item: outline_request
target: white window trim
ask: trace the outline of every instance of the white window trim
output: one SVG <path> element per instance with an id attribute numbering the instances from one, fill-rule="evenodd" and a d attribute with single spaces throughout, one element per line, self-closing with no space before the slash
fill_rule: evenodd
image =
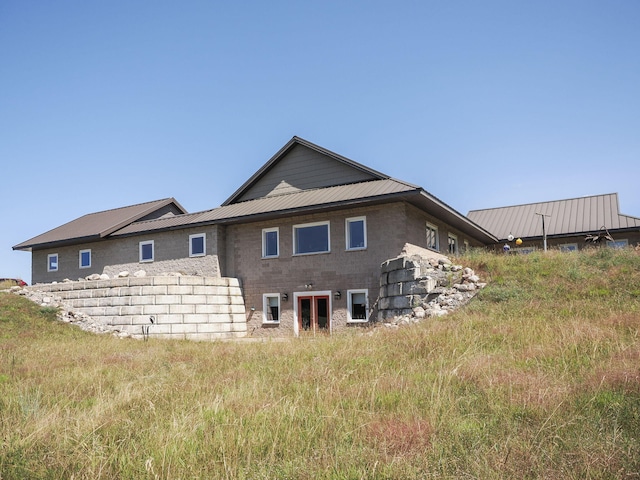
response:
<path id="1" fill-rule="evenodd" d="M 143 241 L 139 242 L 139 262 L 142 263 L 149 263 L 154 262 L 155 256 L 155 249 L 154 240 L 150 240 L 146 241 Z M 148 245 L 146 244 L 151 244 L 152 250 L 152 255 L 151 259 L 143 259 L 142 256 L 142 249 L 143 245 Z"/>
<path id="2" fill-rule="evenodd" d="M 279 244 L 279 237 L 280 239 L 279 231 L 279 227 L 274 227 L 272 228 L 268 228 L 262 229 L 262 258 L 278 258 L 280 253 Z M 277 251 L 275 255 L 266 255 L 266 234 L 270 232 L 276 232 L 277 236 L 276 251 Z"/>
<path id="3" fill-rule="evenodd" d="M 198 234 L 193 234 L 189 235 L 189 257 L 199 257 L 206 256 L 206 235 L 205 233 L 202 233 Z M 203 240 L 203 252 L 194 254 L 192 250 L 192 240 L 195 238 L 202 238 Z"/>
<path id="4" fill-rule="evenodd" d="M 369 300 L 368 289 L 354 289 L 350 290 L 347 290 L 347 323 L 365 323 L 369 322 L 369 317 L 370 313 L 369 308 Z M 352 319 L 352 293 L 365 293 L 365 305 L 367 318 L 363 320 L 364 319 Z"/>
<path id="5" fill-rule="evenodd" d="M 279 293 L 267 293 L 263 295 L 263 308 L 262 323 L 265 324 L 275 325 L 280 324 L 280 320 L 282 315 L 281 301 L 281 297 Z M 267 312 L 269 307 L 268 302 L 268 298 L 273 298 L 273 297 L 277 298 L 278 303 L 278 307 L 279 317 L 277 321 L 272 320 L 268 320 Z"/>
<path id="6" fill-rule="evenodd" d="M 92 258 L 91 249 L 84 249 L 79 251 L 79 268 L 82 269 L 91 268 L 92 262 Z M 89 264 L 87 265 L 82 265 L 82 257 L 83 253 L 89 253 Z"/>
<path id="7" fill-rule="evenodd" d="M 59 255 L 58 253 L 54 253 L 52 254 L 48 254 L 47 257 L 47 272 L 54 272 L 59 270 Z M 51 268 L 51 260 L 54 256 L 56 259 L 56 263 L 55 261 L 56 266 L 55 268 Z"/>
<path id="8" fill-rule="evenodd" d="M 313 255 L 331 253 L 331 240 L 330 225 L 330 221 L 323 221 L 321 222 L 314 222 L 310 223 L 293 225 L 292 230 L 292 244 L 293 256 Z M 325 251 L 312 252 L 296 253 L 296 230 L 302 228 L 319 226 L 322 225 L 327 225 L 327 250 Z"/>
<path id="9" fill-rule="evenodd" d="M 459 252 L 459 244 L 457 235 L 448 232 L 447 241 L 447 252 L 451 254 L 457 255 Z M 450 239 L 454 240 L 454 252 L 449 251 L 449 241 Z"/>
<path id="10" fill-rule="evenodd" d="M 346 250 L 349 251 L 366 250 L 368 242 L 367 239 L 367 229 L 366 216 L 361 216 L 359 217 L 353 217 L 345 219 L 345 230 Z M 363 221 L 364 246 L 360 247 L 350 247 L 351 240 L 350 237 L 350 232 L 349 223 L 360 221 Z"/>
<path id="11" fill-rule="evenodd" d="M 434 231 L 435 239 L 435 248 L 430 246 L 427 246 L 427 248 L 432 249 L 436 251 L 440 251 L 439 238 L 439 233 L 438 226 L 435 225 L 428 222 L 426 222 L 426 229 L 429 229 Z M 426 232 L 425 230 L 425 234 L 426 236 Z"/>

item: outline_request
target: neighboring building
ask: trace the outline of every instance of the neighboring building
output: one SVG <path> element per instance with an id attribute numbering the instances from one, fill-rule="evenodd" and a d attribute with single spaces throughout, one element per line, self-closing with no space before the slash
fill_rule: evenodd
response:
<path id="1" fill-rule="evenodd" d="M 543 233 L 546 233 L 548 248 L 557 248 L 567 251 L 577 250 L 594 243 L 600 243 L 615 247 L 634 245 L 640 242 L 640 218 L 624 215 L 619 212 L 618 194 L 607 194 L 554 201 L 470 211 L 467 216 L 472 221 L 481 226 L 499 239 L 499 248 L 506 243 L 511 245 L 511 250 L 526 253 L 538 248 L 543 248 Z M 522 246 L 518 246 L 508 240 L 510 235 L 523 240 Z"/>
<path id="2" fill-rule="evenodd" d="M 166 272 L 239 278 L 243 289 L 249 331 L 254 335 L 297 335 L 307 330 L 328 332 L 352 325 L 362 325 L 375 318 L 381 262 L 399 255 L 406 243 L 448 254 L 457 254 L 466 248 L 496 244 L 498 238 L 418 186 L 400 181 L 299 138 L 294 137 L 217 209 L 189 214 L 172 198 L 87 215 L 18 245 L 14 249 L 32 251 L 32 282 L 43 283 L 85 277 L 92 273 L 106 273 L 113 277 L 121 271 L 145 270 L 150 276 Z"/>

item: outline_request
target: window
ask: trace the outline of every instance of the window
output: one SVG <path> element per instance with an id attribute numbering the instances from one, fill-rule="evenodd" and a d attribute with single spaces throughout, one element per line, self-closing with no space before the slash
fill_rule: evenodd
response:
<path id="1" fill-rule="evenodd" d="M 139 243 L 139 262 L 154 262 L 154 241 L 144 241 Z"/>
<path id="2" fill-rule="evenodd" d="M 607 246 L 613 248 L 623 248 L 628 246 L 628 240 L 626 239 L 622 239 L 624 240 L 607 241 Z"/>
<path id="3" fill-rule="evenodd" d="M 577 243 L 573 243 L 569 244 L 563 244 L 559 245 L 560 250 L 563 252 L 569 252 L 576 251 L 578 250 L 578 246 Z"/>
<path id="4" fill-rule="evenodd" d="M 56 253 L 54 254 L 49 254 L 47 257 L 47 271 L 50 272 L 54 271 L 58 271 L 58 254 Z"/>
<path id="5" fill-rule="evenodd" d="M 293 235 L 294 255 L 320 253 L 325 253 L 330 251 L 329 229 L 329 222 L 314 223 L 298 225 L 293 225 Z"/>
<path id="6" fill-rule="evenodd" d="M 358 217 L 354 218 L 346 218 L 346 250 L 355 250 L 366 249 L 367 245 L 366 226 L 366 217 Z"/>
<path id="7" fill-rule="evenodd" d="M 194 234 L 189 236 L 189 257 L 205 256 L 206 252 L 206 234 Z"/>
<path id="8" fill-rule="evenodd" d="M 348 314 L 348 322 L 368 322 L 368 291 L 364 289 L 362 290 L 350 290 L 347 292 Z"/>
<path id="9" fill-rule="evenodd" d="M 454 254 L 454 255 L 458 253 L 458 242 L 457 237 L 453 234 L 449 233 L 448 236 L 448 250 L 449 254 Z"/>
<path id="10" fill-rule="evenodd" d="M 463 244 L 464 252 L 464 253 L 468 253 L 470 250 L 470 246 L 468 240 L 464 240 Z"/>
<path id="11" fill-rule="evenodd" d="M 262 257 L 264 258 L 279 257 L 279 230 L 276 226 L 275 228 L 263 229 L 262 232 Z"/>
<path id="12" fill-rule="evenodd" d="M 85 250 L 80 250 L 79 253 L 79 268 L 90 268 L 91 266 L 91 252 L 90 248 Z"/>
<path id="13" fill-rule="evenodd" d="M 427 223 L 426 226 L 426 234 L 427 248 L 434 250 L 439 251 L 438 228 L 437 226 Z"/>
<path id="14" fill-rule="evenodd" d="M 276 293 L 270 294 L 263 294 L 263 323 L 280 323 L 280 295 Z"/>

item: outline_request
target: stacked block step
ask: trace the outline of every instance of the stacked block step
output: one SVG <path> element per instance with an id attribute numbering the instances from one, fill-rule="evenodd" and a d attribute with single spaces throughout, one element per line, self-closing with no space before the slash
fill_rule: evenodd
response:
<path id="1" fill-rule="evenodd" d="M 137 278 L 133 277 L 92 281 L 66 282 L 54 284 L 37 285 L 38 290 L 51 292 L 61 298 L 70 308 L 90 316 L 95 322 L 113 326 L 135 337 L 142 337 L 147 330 L 149 337 L 200 340 L 213 340 L 246 336 L 247 330 L 245 305 L 238 279 L 230 278 L 187 276 L 153 276 Z"/>

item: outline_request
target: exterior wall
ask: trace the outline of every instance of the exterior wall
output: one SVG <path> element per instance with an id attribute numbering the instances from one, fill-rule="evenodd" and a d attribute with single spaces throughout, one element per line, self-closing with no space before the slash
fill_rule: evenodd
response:
<path id="1" fill-rule="evenodd" d="M 215 226 L 202 227 L 160 232 L 128 237 L 117 237 L 103 241 L 43 250 L 32 251 L 32 283 L 48 283 L 65 279 L 74 279 L 83 278 L 94 273 L 106 273 L 112 278 L 122 271 L 133 272 L 144 269 L 150 276 L 168 272 L 179 272 L 184 274 L 220 277 L 221 273 L 218 257 L 221 227 Z M 189 258 L 189 234 L 206 233 L 206 256 Z M 139 262 L 139 241 L 154 240 L 154 262 Z M 91 249 L 91 268 L 79 268 L 79 250 Z M 57 271 L 47 273 L 47 255 L 57 252 L 59 265 Z"/>
<path id="2" fill-rule="evenodd" d="M 248 316 L 248 334 L 254 336 L 288 336 L 294 334 L 295 295 L 317 292 L 329 292 L 331 312 L 331 331 L 347 328 L 347 290 L 367 289 L 371 320 L 376 318 L 375 306 L 379 290 L 380 264 L 390 258 L 399 255 L 406 241 L 406 204 L 399 203 L 339 210 L 319 214 L 305 215 L 227 227 L 227 276 L 239 278 L 243 285 Z M 322 221 L 330 221 L 330 253 L 293 256 L 293 225 Z M 346 251 L 345 220 L 350 217 L 366 216 L 367 236 L 367 248 L 363 250 Z M 281 319 L 278 325 L 263 325 L 263 295 L 267 293 L 288 294 L 288 301 L 281 300 Z M 262 228 L 279 227 L 279 258 L 262 259 Z M 337 291 L 341 292 L 341 298 L 334 297 Z M 424 237 L 420 245 L 426 244 Z"/>
<path id="3" fill-rule="evenodd" d="M 246 333 L 246 318 L 241 289 L 236 279 L 182 276 L 157 277 L 121 278 L 107 280 L 70 282 L 34 286 L 26 288 L 48 292 L 61 298 L 64 304 L 74 310 L 90 316 L 95 323 L 106 325 L 140 339 L 146 334 L 150 337 L 175 339 L 210 340 L 244 337 Z"/>

